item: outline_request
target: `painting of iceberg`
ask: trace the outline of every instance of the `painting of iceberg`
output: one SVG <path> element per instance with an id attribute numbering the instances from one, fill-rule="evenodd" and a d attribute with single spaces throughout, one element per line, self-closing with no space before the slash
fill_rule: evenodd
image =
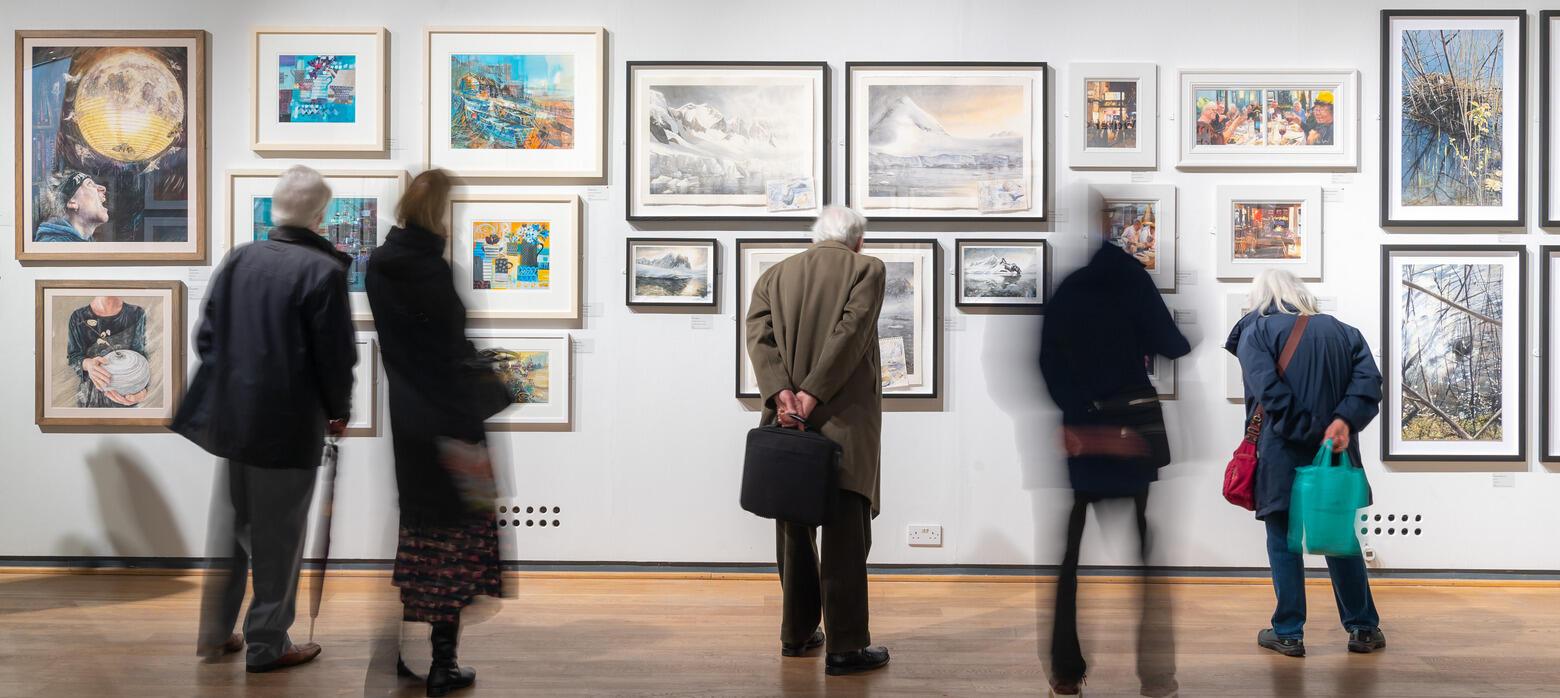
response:
<path id="1" fill-rule="evenodd" d="M 981 246 L 969 245 L 961 248 L 960 270 L 961 284 L 961 301 L 995 298 L 1026 299 L 1037 299 L 1039 295 L 1038 283 L 1043 262 L 1041 249 L 1037 246 Z"/>
<path id="2" fill-rule="evenodd" d="M 867 91 L 868 179 L 866 207 L 977 208 L 982 183 L 1029 180 L 1028 134 L 1032 132 L 1030 98 L 1026 84 L 961 82 L 954 84 L 871 84 Z M 1028 209 L 1028 196 L 1000 207 L 1005 210 Z"/>
<path id="3" fill-rule="evenodd" d="M 712 300 L 713 287 L 710 282 L 712 255 L 711 246 L 703 244 L 687 245 L 638 245 L 633 248 L 632 302 L 650 303 L 657 302 L 706 302 Z"/>
<path id="4" fill-rule="evenodd" d="M 711 78 L 692 84 L 653 83 L 646 88 L 647 149 L 645 167 L 647 191 L 640 190 L 647 203 L 670 204 L 767 206 L 769 181 L 784 182 L 811 176 L 813 168 L 813 89 L 808 81 L 782 79 L 732 82 Z"/>

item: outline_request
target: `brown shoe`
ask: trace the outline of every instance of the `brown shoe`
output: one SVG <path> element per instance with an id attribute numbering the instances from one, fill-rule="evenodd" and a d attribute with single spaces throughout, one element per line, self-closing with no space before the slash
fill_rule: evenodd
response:
<path id="1" fill-rule="evenodd" d="M 262 665 L 250 665 L 246 667 L 247 673 L 263 673 L 304 664 L 314 659 L 320 654 L 322 649 L 320 645 L 311 642 L 294 645 L 291 650 L 275 660 Z"/>
<path id="2" fill-rule="evenodd" d="M 202 645 L 197 648 L 197 655 L 206 658 L 214 658 L 235 653 L 244 648 L 244 639 L 241 633 L 233 633 L 222 645 Z"/>

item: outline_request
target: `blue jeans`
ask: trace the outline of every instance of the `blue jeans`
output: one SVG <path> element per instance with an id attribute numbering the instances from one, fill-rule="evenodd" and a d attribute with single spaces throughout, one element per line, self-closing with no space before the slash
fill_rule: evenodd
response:
<path id="1" fill-rule="evenodd" d="M 1288 512 L 1273 512 L 1265 520 L 1267 535 L 1267 547 L 1277 604 L 1272 619 L 1272 626 L 1279 639 L 1302 639 L 1306 615 L 1305 572 L 1301 555 L 1291 552 L 1288 547 Z M 1328 557 L 1326 561 L 1343 627 L 1347 630 L 1379 628 L 1379 617 L 1372 598 L 1363 557 Z"/>

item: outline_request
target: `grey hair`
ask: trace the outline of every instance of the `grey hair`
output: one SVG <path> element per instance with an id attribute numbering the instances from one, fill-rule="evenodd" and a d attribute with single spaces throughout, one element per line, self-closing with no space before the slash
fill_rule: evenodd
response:
<path id="1" fill-rule="evenodd" d="M 272 197 L 272 221 L 273 225 L 311 228 L 319 223 L 332 197 L 332 191 L 321 174 L 314 169 L 301 165 L 294 165 L 279 176 Z"/>
<path id="2" fill-rule="evenodd" d="M 1279 269 L 1268 269 L 1260 272 L 1253 281 L 1249 293 L 1248 300 L 1251 308 L 1264 316 L 1274 312 L 1295 315 L 1318 315 L 1319 311 L 1316 299 L 1303 282 L 1290 271 Z"/>
<path id="3" fill-rule="evenodd" d="M 835 241 L 854 248 L 860 243 L 864 235 L 867 221 L 860 213 L 844 205 L 830 204 L 821 210 L 812 229 L 812 237 L 815 242 Z"/>
<path id="4" fill-rule="evenodd" d="M 67 212 L 66 207 L 68 203 L 61 195 L 60 188 L 64 175 L 55 175 L 50 177 L 48 186 L 40 190 L 35 201 L 36 211 L 35 215 L 38 221 L 44 221 L 64 217 Z"/>

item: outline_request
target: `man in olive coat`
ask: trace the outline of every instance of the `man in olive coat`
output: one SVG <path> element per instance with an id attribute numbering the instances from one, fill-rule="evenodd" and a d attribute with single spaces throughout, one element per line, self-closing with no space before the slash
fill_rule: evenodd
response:
<path id="1" fill-rule="evenodd" d="M 828 523 L 822 526 L 821 561 L 813 527 L 777 522 L 777 554 L 783 592 L 782 655 L 798 657 L 826 642 L 818 624 L 821 614 L 828 630 L 826 672 L 834 676 L 879 668 L 890 660 L 886 648 L 869 646 L 866 560 L 870 546 L 870 522 L 878 511 L 881 416 L 881 384 L 877 323 L 885 292 L 885 269 L 882 260 L 860 254 L 866 219 L 842 205 L 822 210 L 813 230 L 815 245 L 765 271 L 756 282 L 746 320 L 748 351 L 764 402 L 763 423 L 803 429 L 802 421 L 842 447 L 836 502 Z"/>

